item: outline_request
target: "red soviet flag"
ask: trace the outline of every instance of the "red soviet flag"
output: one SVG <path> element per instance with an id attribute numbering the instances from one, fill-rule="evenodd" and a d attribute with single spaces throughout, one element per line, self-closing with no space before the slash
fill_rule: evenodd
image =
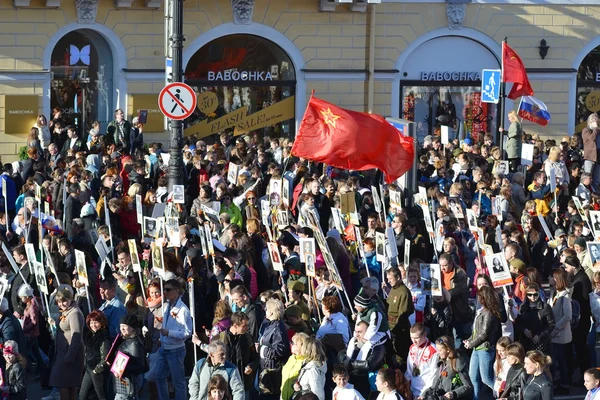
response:
<path id="1" fill-rule="evenodd" d="M 503 82 L 514 82 L 511 90 L 507 97 L 513 100 L 521 96 L 532 96 L 534 92 L 528 79 L 525 67 L 521 59 L 513 49 L 509 47 L 507 43 L 503 41 Z"/>
<path id="2" fill-rule="evenodd" d="M 388 183 L 392 182 L 401 176 L 412 167 L 415 155 L 413 138 L 403 136 L 399 131 L 382 117 L 378 115 L 352 111 L 341 108 L 313 96 L 309 101 L 306 112 L 302 121 L 292 149 L 292 155 L 320 162 L 343 169 L 362 170 L 377 168 L 384 172 Z"/>

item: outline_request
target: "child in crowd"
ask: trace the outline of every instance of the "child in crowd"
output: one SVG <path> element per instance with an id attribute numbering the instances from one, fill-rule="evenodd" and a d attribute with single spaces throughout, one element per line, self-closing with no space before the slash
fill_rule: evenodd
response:
<path id="1" fill-rule="evenodd" d="M 600 368 L 591 368 L 586 370 L 584 374 L 584 385 L 588 392 L 584 400 L 593 400 L 600 399 Z"/>
<path id="2" fill-rule="evenodd" d="M 8 340 L 4 343 L 3 350 L 3 354 L 6 364 L 6 368 L 4 376 L 4 385 L 0 387 L 0 391 L 2 391 L 3 395 L 8 394 L 8 398 L 11 400 L 27 400 L 27 378 L 25 370 L 26 361 L 24 357 L 20 354 L 18 346 L 16 342 L 12 340 Z"/>
<path id="3" fill-rule="evenodd" d="M 336 385 L 336 386 L 333 392 L 333 399 L 338 400 L 364 400 L 364 397 L 356 390 L 355 390 L 353 385 L 349 383 L 349 374 L 347 369 L 342 365 L 336 365 L 333 369 L 332 373 L 333 381 Z"/>

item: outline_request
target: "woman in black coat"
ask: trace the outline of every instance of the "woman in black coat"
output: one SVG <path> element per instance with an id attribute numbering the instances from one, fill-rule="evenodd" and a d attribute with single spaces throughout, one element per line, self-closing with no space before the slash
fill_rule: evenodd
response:
<path id="1" fill-rule="evenodd" d="M 107 377 L 108 368 L 105 362 L 107 356 L 111 345 L 110 339 L 107 327 L 108 324 L 105 315 L 100 311 L 94 310 L 86 317 L 86 324 L 89 329 L 84 337 L 85 355 L 85 374 L 83 378 L 80 390 L 80 398 L 84 399 L 89 397 L 93 389 L 99 400 L 105 400 L 106 398 L 104 385 Z"/>
<path id="2" fill-rule="evenodd" d="M 143 386 L 143 374 L 149 370 L 144 347 L 141 339 L 138 334 L 139 324 L 138 318 L 132 314 L 125 314 L 120 321 L 120 339 L 122 339 L 116 350 L 109 354 L 108 362 L 112 364 L 118 351 L 130 357 L 127 363 L 120 380 L 114 372 L 113 382 L 115 393 L 125 396 L 137 398 L 137 394 Z"/>
<path id="3" fill-rule="evenodd" d="M 534 350 L 538 350 L 546 354 L 550 354 L 551 346 L 551 335 L 555 326 L 555 322 L 553 312 L 551 306 L 541 300 L 539 295 L 540 289 L 538 283 L 530 283 L 525 290 L 526 294 L 525 302 L 521 306 L 515 324 L 515 337 L 523 346 L 525 351 Z"/>
<path id="4" fill-rule="evenodd" d="M 509 371 L 508 371 L 505 382 L 503 383 L 504 388 L 499 398 L 513 400 L 520 400 L 520 396 L 522 391 L 524 382 L 527 374 L 523 365 L 525 354 L 523 347 L 518 341 L 507 346 L 506 350 L 507 360 L 510 365 Z"/>
<path id="5" fill-rule="evenodd" d="M 260 371 L 259 376 L 259 390 L 262 398 L 267 399 L 279 399 L 280 395 L 281 381 L 282 377 L 281 372 L 283 364 L 286 362 L 290 354 L 290 347 L 286 328 L 282 320 L 284 312 L 284 306 L 282 302 L 276 299 L 269 299 L 266 304 L 266 315 L 259 332 Z"/>

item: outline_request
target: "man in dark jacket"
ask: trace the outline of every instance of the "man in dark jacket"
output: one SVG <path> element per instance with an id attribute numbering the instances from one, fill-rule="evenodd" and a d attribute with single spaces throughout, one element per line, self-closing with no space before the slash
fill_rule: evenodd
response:
<path id="1" fill-rule="evenodd" d="M 439 262 L 443 286 L 450 294 L 450 303 L 453 315 L 452 327 L 455 332 L 456 348 L 463 346 L 463 340 L 469 339 L 471 335 L 471 310 L 468 303 L 468 279 L 466 273 L 460 267 L 456 266 L 450 254 L 446 253 L 440 255 Z"/>
<path id="2" fill-rule="evenodd" d="M 348 347 L 345 353 L 340 353 L 340 360 L 347 368 L 355 388 L 360 393 L 370 393 L 369 374 L 370 371 L 378 371 L 384 364 L 385 347 L 383 342 L 374 345 L 364 338 L 369 325 L 366 321 L 359 321 L 356 325 L 353 336 L 348 343 Z M 367 351 L 360 351 L 364 348 L 368 349 Z"/>
<path id="3" fill-rule="evenodd" d="M 231 290 L 231 298 L 232 302 L 235 306 L 235 310 L 243 312 L 248 318 L 248 331 L 253 339 L 253 343 L 258 342 L 258 337 L 259 329 L 263 319 L 263 315 L 261 310 L 256 304 L 252 302 L 252 299 L 247 289 L 243 285 L 239 285 Z"/>
<path id="4" fill-rule="evenodd" d="M 69 195 L 66 200 L 65 205 L 65 219 L 67 222 L 65 228 L 67 235 L 67 237 L 72 238 L 73 236 L 72 224 L 69 222 L 80 217 L 81 207 L 82 207 L 81 203 L 79 199 L 80 188 L 78 184 L 71 184 L 68 189 Z"/>
<path id="5" fill-rule="evenodd" d="M 577 360 L 579 364 L 580 371 L 586 371 L 590 366 L 590 355 L 587 345 L 587 338 L 590 327 L 591 310 L 589 294 L 592 292 L 592 286 L 589 277 L 581 266 L 577 257 L 573 256 L 566 257 L 564 264 L 565 269 L 569 276 L 569 282 L 572 288 L 572 300 L 578 301 L 580 308 L 580 318 L 579 323 L 576 328 L 572 330 L 574 348 L 577 354 Z"/>
<path id="6" fill-rule="evenodd" d="M 254 375 L 260 364 L 260 359 L 255 346 L 255 341 L 250 334 L 249 327 L 249 315 L 242 312 L 235 312 L 231 318 L 231 325 L 229 329 L 220 333 L 218 339 L 223 341 L 226 346 L 226 359 L 236 366 L 244 382 L 244 387 L 245 391 L 251 390 Z"/>

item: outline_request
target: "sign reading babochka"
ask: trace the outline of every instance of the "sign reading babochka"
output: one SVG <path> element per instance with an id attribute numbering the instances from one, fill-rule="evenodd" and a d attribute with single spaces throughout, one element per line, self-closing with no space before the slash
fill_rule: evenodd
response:
<path id="1" fill-rule="evenodd" d="M 4 104 L 5 134 L 28 134 L 35 123 L 39 112 L 39 100 L 40 96 L 36 95 L 4 95 Z"/>

